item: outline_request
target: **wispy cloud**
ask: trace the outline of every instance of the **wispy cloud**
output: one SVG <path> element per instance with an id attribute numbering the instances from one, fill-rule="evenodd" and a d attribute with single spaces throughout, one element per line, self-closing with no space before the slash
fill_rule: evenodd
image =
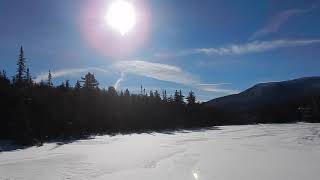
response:
<path id="1" fill-rule="evenodd" d="M 124 79 L 125 75 L 124 73 L 123 73 L 122 72 L 118 80 L 115 82 L 114 87 L 117 91 L 120 87 L 121 83 Z"/>
<path id="2" fill-rule="evenodd" d="M 228 94 L 232 94 L 240 92 L 237 90 L 224 89 L 223 86 L 228 85 L 230 85 L 230 83 L 220 83 L 218 84 L 199 84 L 195 85 L 197 89 L 198 89 L 209 92 L 223 93 Z"/>
<path id="3" fill-rule="evenodd" d="M 155 63 L 144 61 L 121 61 L 113 65 L 113 69 L 114 68 L 119 71 L 124 73 L 133 74 L 139 75 L 164 81 L 174 82 L 179 84 L 183 84 L 187 85 L 194 84 L 199 81 L 190 74 L 184 71 L 180 68 L 179 67 L 166 64 Z"/>
<path id="4" fill-rule="evenodd" d="M 91 71 L 95 71 L 104 72 L 104 73 L 109 72 L 106 70 L 101 68 L 95 67 L 89 67 L 87 68 L 72 68 L 64 69 L 53 71 L 51 71 L 51 74 L 53 78 L 55 78 L 67 76 L 72 76 L 87 72 Z M 33 80 L 36 82 L 38 82 L 42 81 L 47 80 L 48 76 L 48 72 L 43 72 L 36 76 L 37 77 Z"/>
<path id="5" fill-rule="evenodd" d="M 160 57 L 163 58 L 184 56 L 201 54 L 210 55 L 240 55 L 247 54 L 264 52 L 278 49 L 283 48 L 291 47 L 306 46 L 308 45 L 320 43 L 320 39 L 308 39 L 292 40 L 288 40 L 283 39 L 283 40 L 260 41 L 254 41 L 242 44 L 232 44 L 227 46 L 214 48 L 203 48 L 191 49 L 180 51 L 173 53 L 161 53 L 155 54 L 156 57 Z"/>
<path id="6" fill-rule="evenodd" d="M 143 61 L 122 61 L 113 65 L 114 68 L 123 73 L 134 74 L 152 78 L 163 81 L 172 82 L 179 84 L 187 85 L 189 86 L 203 91 L 220 93 L 227 94 L 235 93 L 238 91 L 223 88 L 224 85 L 229 85 L 228 83 L 212 84 L 203 84 L 193 75 L 176 66 L 165 64 L 155 63 Z M 122 80 L 121 76 L 117 81 L 115 85 L 119 84 Z"/>
<path id="7" fill-rule="evenodd" d="M 269 34 L 277 32 L 283 24 L 287 21 L 292 17 L 305 14 L 310 12 L 317 7 L 314 4 L 311 8 L 307 9 L 291 9 L 285 10 L 271 17 L 265 25 L 264 27 L 254 33 L 249 39 L 252 40 L 260 38 Z"/>

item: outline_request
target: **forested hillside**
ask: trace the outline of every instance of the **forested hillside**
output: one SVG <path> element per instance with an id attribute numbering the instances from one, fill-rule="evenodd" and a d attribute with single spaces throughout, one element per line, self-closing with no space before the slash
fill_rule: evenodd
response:
<path id="1" fill-rule="evenodd" d="M 207 110 L 197 103 L 194 93 L 190 92 L 186 98 L 180 91 L 175 91 L 174 96 L 169 96 L 166 91 L 161 92 L 155 91 L 148 92 L 141 86 L 141 94 L 131 94 L 128 89 L 118 92 L 115 88 L 111 86 L 107 89 L 103 89 L 99 88 L 99 84 L 94 74 L 89 72 L 83 77 L 72 87 L 68 80 L 55 87 L 52 82 L 52 76 L 49 70 L 47 81 L 43 81 L 39 83 L 34 82 L 30 71 L 27 67 L 22 47 L 21 46 L 17 67 L 16 75 L 11 79 L 6 75 L 5 71 L 0 72 L 0 105 L 1 109 L 0 134 L 0 138 L 9 139 L 14 139 L 21 143 L 29 144 L 35 142 L 58 138 L 81 137 L 92 134 L 107 133 L 130 132 L 144 131 L 207 126 L 213 124 L 209 120 L 209 115 L 205 112 L 212 113 L 209 109 Z"/>

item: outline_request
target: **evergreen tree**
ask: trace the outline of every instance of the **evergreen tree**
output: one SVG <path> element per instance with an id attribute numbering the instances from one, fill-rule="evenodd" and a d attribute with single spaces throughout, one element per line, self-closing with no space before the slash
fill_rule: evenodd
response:
<path id="1" fill-rule="evenodd" d="M 154 96 L 156 100 L 160 101 L 161 99 L 159 92 L 157 90 L 154 92 Z"/>
<path id="2" fill-rule="evenodd" d="M 97 89 L 99 84 L 97 80 L 95 78 L 94 74 L 89 72 L 85 75 L 85 77 L 80 78 L 83 80 L 80 82 L 84 83 L 83 86 L 84 89 L 91 90 Z"/>
<path id="3" fill-rule="evenodd" d="M 0 76 L 3 80 L 4 79 L 8 80 L 8 78 L 6 74 L 6 71 L 4 70 L 2 70 L 2 73 L 0 70 Z"/>
<path id="4" fill-rule="evenodd" d="M 179 101 L 179 94 L 177 90 L 176 90 L 174 94 L 174 100 L 177 104 Z"/>
<path id="5" fill-rule="evenodd" d="M 27 67 L 26 74 L 26 79 L 25 79 L 27 83 L 29 86 L 33 84 L 32 77 L 30 73 L 29 67 L 28 69 Z"/>
<path id="6" fill-rule="evenodd" d="M 74 90 L 80 90 L 81 88 L 80 80 L 79 82 L 77 79 L 77 81 L 74 88 L 76 89 Z"/>
<path id="7" fill-rule="evenodd" d="M 150 90 L 150 95 L 149 93 L 150 98 L 154 98 L 154 94 L 152 90 Z"/>
<path id="8" fill-rule="evenodd" d="M 25 72 L 26 68 L 25 61 L 26 60 L 24 56 L 24 53 L 23 48 L 21 45 L 20 52 L 17 64 L 17 72 L 14 80 L 15 80 L 16 83 L 20 85 L 22 84 L 24 79 L 25 79 Z"/>
<path id="9" fill-rule="evenodd" d="M 47 84 L 49 87 L 53 87 L 52 79 L 52 75 L 50 69 L 49 71 L 47 80 Z"/>
<path id="10" fill-rule="evenodd" d="M 196 98 L 193 91 L 190 91 L 187 98 L 186 99 L 188 103 L 188 105 L 194 105 L 196 102 Z"/>
<path id="11" fill-rule="evenodd" d="M 70 85 L 69 80 L 66 80 L 65 85 L 66 88 L 69 89 L 70 89 Z"/>
<path id="12" fill-rule="evenodd" d="M 184 97 L 181 90 L 179 92 L 179 100 L 180 104 L 184 104 Z"/>
<path id="13" fill-rule="evenodd" d="M 3 69 L 2 73 L 0 70 L 0 86 L 2 83 L 7 85 L 11 83 L 10 82 L 7 76 L 5 71 Z M 1 86 L 0 88 L 1 90 Z"/>
<path id="14" fill-rule="evenodd" d="M 125 96 L 129 97 L 130 95 L 130 93 L 128 89 L 126 89 L 124 95 Z"/>
<path id="15" fill-rule="evenodd" d="M 185 97 L 182 95 L 181 89 L 178 93 L 177 89 L 174 94 L 174 102 L 178 104 L 184 104 L 183 98 Z"/>
<path id="16" fill-rule="evenodd" d="M 109 86 L 111 87 L 108 87 L 108 94 L 112 96 L 117 96 L 117 92 L 115 88 L 113 86 Z"/>
<path id="17" fill-rule="evenodd" d="M 167 94 L 166 90 L 164 90 L 162 94 L 162 99 L 165 103 L 166 102 L 168 101 Z"/>

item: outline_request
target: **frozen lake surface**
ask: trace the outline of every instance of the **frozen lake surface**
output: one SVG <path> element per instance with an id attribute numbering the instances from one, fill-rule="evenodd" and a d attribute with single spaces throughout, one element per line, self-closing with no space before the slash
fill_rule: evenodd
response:
<path id="1" fill-rule="evenodd" d="M 0 152 L 0 180 L 53 180 L 66 179 L 82 180 L 86 179 L 94 180 L 198 180 L 315 180 L 320 178 L 320 124 L 299 123 L 296 124 L 254 125 L 240 126 L 225 126 L 210 130 L 184 131 L 172 133 L 161 133 L 106 136 L 98 136 L 92 139 L 75 141 L 67 144 L 46 143 L 41 147 L 33 147 L 21 150 L 7 151 Z"/>

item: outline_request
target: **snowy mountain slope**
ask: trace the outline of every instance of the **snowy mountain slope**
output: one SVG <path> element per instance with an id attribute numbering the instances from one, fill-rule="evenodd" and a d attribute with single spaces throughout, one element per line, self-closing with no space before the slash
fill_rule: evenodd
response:
<path id="1" fill-rule="evenodd" d="M 66 144 L 47 143 L 40 147 L 33 147 L 22 150 L 0 152 L 0 179 L 31 180 L 42 180 L 71 179 L 82 180 L 86 179 L 95 180 L 119 180 L 126 179 L 135 180 L 150 179 L 161 180 L 165 179 L 174 180 L 217 179 L 232 180 L 236 179 L 255 180 L 268 180 L 272 179 L 291 180 L 313 180 L 320 177 L 320 124 L 299 123 L 299 124 L 228 126 L 221 127 L 217 130 L 185 131 L 174 133 L 162 133 L 107 136 L 100 136 L 87 140 L 81 140 Z"/>

